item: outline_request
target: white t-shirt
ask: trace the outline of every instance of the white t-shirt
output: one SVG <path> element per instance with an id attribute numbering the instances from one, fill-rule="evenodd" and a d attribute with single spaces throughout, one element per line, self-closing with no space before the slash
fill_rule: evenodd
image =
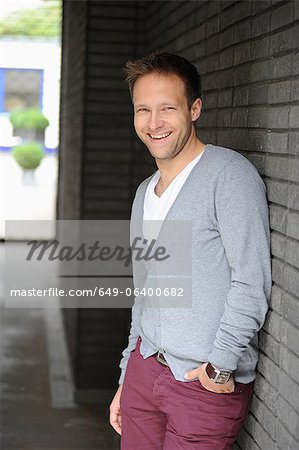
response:
<path id="1" fill-rule="evenodd" d="M 144 205 L 143 221 L 157 221 L 155 222 L 143 222 L 143 233 L 145 238 L 150 239 L 156 239 L 159 233 L 163 221 L 190 173 L 193 168 L 197 163 L 203 154 L 205 152 L 202 152 L 186 166 L 179 173 L 170 184 L 160 197 L 156 195 L 155 188 L 160 178 L 160 171 L 156 171 L 149 183 L 145 194 Z"/>

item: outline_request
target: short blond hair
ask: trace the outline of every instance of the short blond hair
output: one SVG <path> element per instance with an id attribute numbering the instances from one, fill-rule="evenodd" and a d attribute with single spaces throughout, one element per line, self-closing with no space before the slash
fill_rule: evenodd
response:
<path id="1" fill-rule="evenodd" d="M 174 54 L 164 52 L 156 51 L 139 59 L 127 61 L 124 67 L 124 70 L 129 87 L 131 98 L 133 94 L 134 85 L 138 78 L 144 75 L 151 73 L 170 75 L 176 75 L 181 78 L 185 86 L 188 103 L 189 107 L 196 99 L 201 97 L 201 79 L 196 67 L 185 58 Z"/>

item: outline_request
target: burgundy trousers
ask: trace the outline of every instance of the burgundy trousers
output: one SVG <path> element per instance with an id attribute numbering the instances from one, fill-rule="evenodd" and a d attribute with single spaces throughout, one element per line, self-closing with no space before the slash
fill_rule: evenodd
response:
<path id="1" fill-rule="evenodd" d="M 246 417 L 250 402 L 254 383 L 245 384 L 237 383 L 234 393 L 228 394 L 219 394 L 208 391 L 202 386 L 198 380 L 185 382 L 176 381 L 169 368 L 157 361 L 155 356 L 144 359 L 140 353 L 140 338 L 129 359 L 123 386 L 120 404 L 122 419 L 121 450 L 230 450 Z"/>

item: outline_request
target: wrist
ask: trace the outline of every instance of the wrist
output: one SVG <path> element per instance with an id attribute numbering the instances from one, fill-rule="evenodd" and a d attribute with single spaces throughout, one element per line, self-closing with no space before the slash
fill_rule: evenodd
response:
<path id="1" fill-rule="evenodd" d="M 226 370 L 222 370 L 218 368 L 209 362 L 208 362 L 205 369 L 206 373 L 210 380 L 218 384 L 224 384 L 228 382 L 231 379 L 232 375 L 232 371 Z"/>

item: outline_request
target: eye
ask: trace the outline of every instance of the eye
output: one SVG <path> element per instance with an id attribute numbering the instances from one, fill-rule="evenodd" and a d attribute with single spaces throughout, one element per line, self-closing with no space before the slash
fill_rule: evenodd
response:
<path id="1" fill-rule="evenodd" d="M 165 111 L 175 110 L 175 108 L 171 106 L 166 106 L 162 109 Z"/>
<path id="2" fill-rule="evenodd" d="M 138 112 L 146 112 L 150 111 L 146 108 L 142 107 L 143 108 L 139 108 L 135 111 Z"/>

